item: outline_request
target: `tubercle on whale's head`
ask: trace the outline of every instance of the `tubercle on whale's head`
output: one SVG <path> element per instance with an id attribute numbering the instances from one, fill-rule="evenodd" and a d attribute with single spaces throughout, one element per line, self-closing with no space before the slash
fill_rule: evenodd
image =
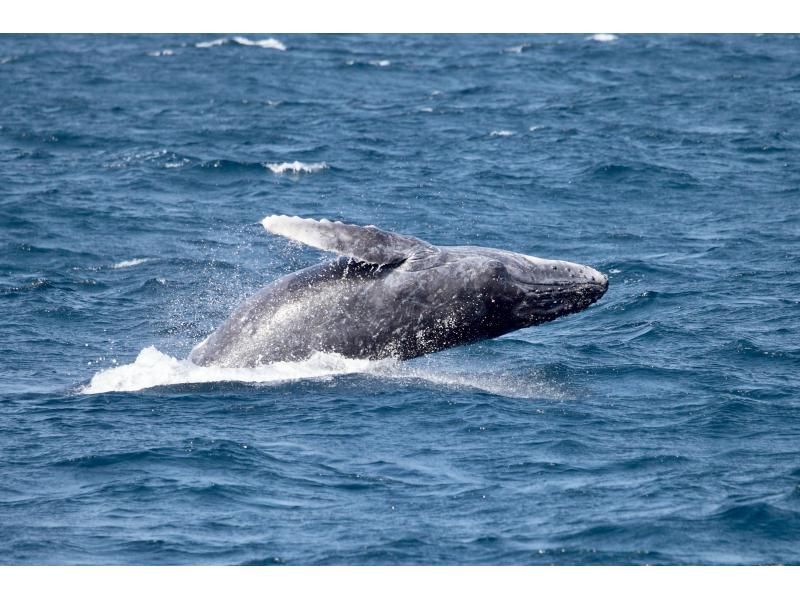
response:
<path id="1" fill-rule="evenodd" d="M 589 266 L 561 260 L 552 260 L 519 254 L 524 258 L 526 263 L 521 276 L 523 280 L 527 279 L 531 284 L 541 284 L 561 286 L 566 287 L 579 284 L 585 284 L 596 285 L 607 288 L 608 282 L 607 276 Z"/>

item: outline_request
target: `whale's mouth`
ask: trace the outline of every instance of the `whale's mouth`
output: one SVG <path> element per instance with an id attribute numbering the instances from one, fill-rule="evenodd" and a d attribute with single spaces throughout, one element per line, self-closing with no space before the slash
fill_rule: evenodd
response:
<path id="1" fill-rule="evenodd" d="M 583 296 L 594 296 L 596 300 L 602 297 L 608 289 L 608 279 L 604 275 L 602 279 L 576 282 L 543 283 L 521 282 L 515 283 L 527 293 L 544 298 L 563 298 L 570 295 Z"/>
<path id="2" fill-rule="evenodd" d="M 581 310 L 596 302 L 607 292 L 608 286 L 607 278 L 601 282 L 591 282 L 579 284 L 576 288 L 571 291 L 576 300 L 576 307 Z"/>
<path id="3" fill-rule="evenodd" d="M 530 325 L 535 325 L 550 321 L 562 316 L 580 312 L 599 300 L 606 292 L 608 288 L 608 280 L 604 275 L 602 280 L 560 284 L 519 284 L 526 291 L 525 298 L 515 309 L 515 315 Z"/>

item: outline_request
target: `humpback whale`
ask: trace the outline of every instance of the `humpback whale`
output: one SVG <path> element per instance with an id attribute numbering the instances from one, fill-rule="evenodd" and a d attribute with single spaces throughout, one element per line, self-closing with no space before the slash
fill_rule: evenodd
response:
<path id="1" fill-rule="evenodd" d="M 504 250 L 472 246 L 436 246 L 414 237 L 365 226 L 273 214 L 261 222 L 268 232 L 338 255 L 338 258 L 298 271 L 271 282 L 234 310 L 227 320 L 192 350 L 189 357 L 195 364 L 231 367 L 251 367 L 278 361 L 298 361 L 316 352 L 334 352 L 347 357 L 377 359 L 391 357 L 404 360 L 456 346 L 488 339 L 581 311 L 598 300 L 608 288 L 608 277 L 588 266 L 557 260 L 544 259 Z"/>

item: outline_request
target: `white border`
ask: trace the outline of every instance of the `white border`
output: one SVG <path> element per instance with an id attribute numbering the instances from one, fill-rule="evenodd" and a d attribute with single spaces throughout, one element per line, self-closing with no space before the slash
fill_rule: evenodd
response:
<path id="1" fill-rule="evenodd" d="M 766 595 L 790 595 L 796 591 L 800 577 L 799 567 L 276 567 L 0 567 L 0 583 L 6 596 L 49 596 L 89 598 L 160 596 L 179 597 L 290 596 L 390 598 L 455 597 L 509 598 L 539 596 L 607 596 L 615 598 L 674 598 L 678 596 L 721 596 L 725 598 Z"/>
<path id="2" fill-rule="evenodd" d="M 378 0 L 290 0 L 256 3 L 235 0 L 176 3 L 163 0 L 140 0 L 126 3 L 90 0 L 27 0 L 6 3 L 0 23 L 1 32 L 177 32 L 214 31 L 331 32 L 381 31 L 386 32 L 785 32 L 800 31 L 799 4 L 775 0 L 710 2 L 697 0 L 648 1 L 644 0 L 560 0 L 541 2 L 518 0 L 465 1 L 453 0 L 408 0 L 389 2 Z M 236 594 L 394 597 L 437 596 L 485 596 L 580 595 L 649 598 L 702 595 L 733 597 L 791 592 L 800 587 L 800 568 L 706 567 L 553 567 L 442 567 L 432 568 L 398 567 L 265 568 L 169 567 L 4 567 L 0 569 L 0 585 L 8 596 L 78 596 L 82 598 L 117 596 L 231 596 Z"/>
<path id="3" fill-rule="evenodd" d="M 0 28 L 2 32 L 193 32 L 201 31 L 332 32 L 583 32 L 587 33 L 608 32 L 800 32 L 800 3 L 786 0 L 724 0 L 453 0 L 281 0 L 275 1 L 215 0 L 141 0 L 117 2 L 106 0 L 22 0 L 4 3 Z"/>

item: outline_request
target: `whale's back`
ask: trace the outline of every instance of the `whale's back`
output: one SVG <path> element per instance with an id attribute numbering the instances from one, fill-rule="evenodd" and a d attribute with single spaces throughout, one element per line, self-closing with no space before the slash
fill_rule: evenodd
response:
<path id="1" fill-rule="evenodd" d="M 293 361 L 303 359 L 318 351 L 351 355 L 356 351 L 346 343 L 361 325 L 359 304 L 367 302 L 373 283 L 389 274 L 390 268 L 380 269 L 365 263 L 345 258 L 338 258 L 288 275 L 271 282 L 236 308 L 226 321 L 191 351 L 189 358 L 199 365 L 216 365 L 228 367 L 250 367 L 276 361 Z"/>

